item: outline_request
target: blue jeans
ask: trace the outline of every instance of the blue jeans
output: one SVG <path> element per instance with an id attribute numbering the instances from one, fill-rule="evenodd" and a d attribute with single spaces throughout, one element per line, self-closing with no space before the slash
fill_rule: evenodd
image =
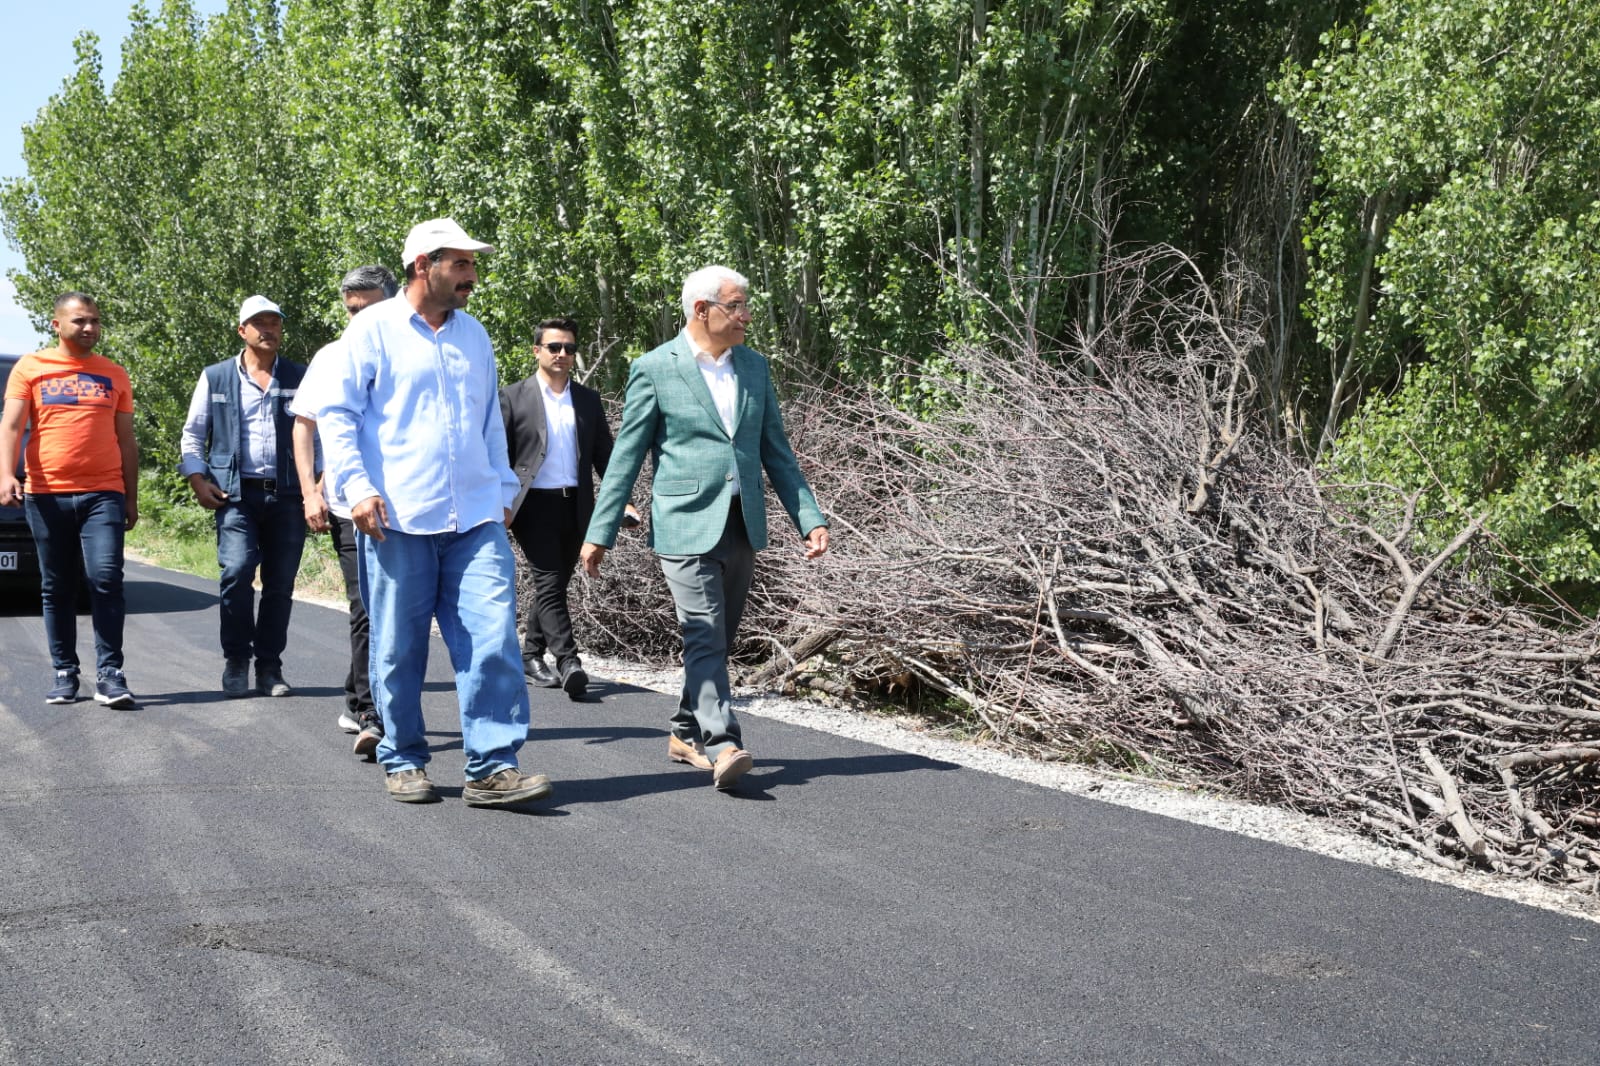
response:
<path id="1" fill-rule="evenodd" d="M 293 592 L 306 534 L 302 501 L 299 496 L 268 492 L 260 481 L 241 480 L 239 498 L 215 512 L 221 601 L 220 638 L 224 656 L 229 659 L 254 659 L 259 667 L 280 668 L 287 639 Z M 259 566 L 262 588 L 259 615 L 256 610 L 253 583 Z"/>
<path id="2" fill-rule="evenodd" d="M 522 672 L 515 617 L 515 565 L 505 527 L 493 521 L 462 531 L 416 536 L 386 529 L 384 541 L 362 535 L 361 590 L 369 621 L 371 691 L 386 734 L 375 754 L 388 773 L 425 767 L 430 758 L 421 703 L 429 650 L 431 621 L 436 617 L 455 672 L 467 779 L 476 780 L 517 764 L 517 754 L 529 730 L 529 701 Z"/>
<path id="3" fill-rule="evenodd" d="M 105 491 L 71 494 L 26 494 L 25 513 L 38 551 L 42 575 L 43 619 L 54 669 L 78 672 L 76 603 L 80 564 L 89 581 L 98 676 L 122 670 L 125 609 L 123 586 L 125 517 L 125 498 L 122 492 Z"/>

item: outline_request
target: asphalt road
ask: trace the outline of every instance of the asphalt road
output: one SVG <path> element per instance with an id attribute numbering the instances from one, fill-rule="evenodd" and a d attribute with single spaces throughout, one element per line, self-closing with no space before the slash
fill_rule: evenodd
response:
<path id="1" fill-rule="evenodd" d="M 342 613 L 298 603 L 286 667 L 296 698 L 221 699 L 214 593 L 205 581 L 130 565 L 127 675 L 141 702 L 137 711 L 43 704 L 50 666 L 35 612 L 0 604 L 0 1063 L 773 1063 L 1548 1064 L 1596 1062 L 1597 925 L 751 717 L 745 735 L 758 761 L 736 795 L 717 794 L 705 774 L 665 760 L 668 696 L 610 684 L 583 705 L 537 689 L 523 767 L 551 774 L 556 795 L 531 813 L 469 809 L 460 802 L 460 736 L 446 655 L 436 643 L 426 699 L 445 803 L 416 807 L 387 800 L 377 768 L 357 761 L 335 725 L 346 646 Z"/>

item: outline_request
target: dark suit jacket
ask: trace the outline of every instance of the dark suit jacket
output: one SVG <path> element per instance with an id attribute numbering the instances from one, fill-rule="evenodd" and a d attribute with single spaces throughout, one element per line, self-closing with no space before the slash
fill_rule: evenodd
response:
<path id="1" fill-rule="evenodd" d="M 513 516 L 519 511 L 531 483 L 542 467 L 548 447 L 542 385 L 536 373 L 500 390 L 499 398 L 507 439 L 509 461 L 522 487 L 512 505 Z M 613 447 L 613 439 L 598 392 L 569 380 L 575 420 L 577 444 L 577 529 L 586 529 L 594 507 L 594 475 L 604 477 Z"/>

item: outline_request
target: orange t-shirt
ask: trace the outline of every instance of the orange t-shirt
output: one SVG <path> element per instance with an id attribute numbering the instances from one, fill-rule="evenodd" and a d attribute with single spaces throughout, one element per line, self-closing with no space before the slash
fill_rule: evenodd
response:
<path id="1" fill-rule="evenodd" d="M 125 490 L 121 451 L 115 429 L 115 415 L 133 411 L 132 391 L 126 370 L 98 353 L 77 359 L 58 347 L 23 356 L 13 367 L 4 390 L 6 401 L 21 400 L 26 406 L 26 422 L 33 428 L 25 450 L 26 492 L 50 494 Z"/>

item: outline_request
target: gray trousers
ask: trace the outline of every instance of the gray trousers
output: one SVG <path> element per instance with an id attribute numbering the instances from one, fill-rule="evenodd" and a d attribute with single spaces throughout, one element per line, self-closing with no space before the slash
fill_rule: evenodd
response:
<path id="1" fill-rule="evenodd" d="M 732 711 L 728 661 L 751 582 L 755 555 L 747 535 L 739 502 L 735 496 L 722 537 L 709 553 L 697 555 L 661 555 L 660 562 L 675 603 L 683 641 L 684 681 L 677 710 L 672 717 L 672 732 L 685 741 L 701 741 L 712 760 L 725 748 L 742 747 L 740 727 Z"/>

